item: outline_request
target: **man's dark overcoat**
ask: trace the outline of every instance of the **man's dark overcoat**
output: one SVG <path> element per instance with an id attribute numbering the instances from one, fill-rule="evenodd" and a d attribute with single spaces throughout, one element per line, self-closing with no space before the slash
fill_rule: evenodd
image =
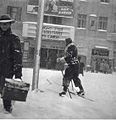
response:
<path id="1" fill-rule="evenodd" d="M 7 32 L 3 32 L 0 28 L 0 87 L 3 87 L 4 83 L 4 78 L 12 78 L 15 74 L 15 78 L 21 78 L 22 74 L 22 57 L 21 46 L 19 37 L 11 32 L 11 29 L 7 30 Z"/>

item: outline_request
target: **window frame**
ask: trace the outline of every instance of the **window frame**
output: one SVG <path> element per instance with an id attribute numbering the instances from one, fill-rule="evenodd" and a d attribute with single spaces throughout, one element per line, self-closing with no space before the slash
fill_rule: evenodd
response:
<path id="1" fill-rule="evenodd" d="M 21 21 L 22 17 L 21 19 L 22 15 L 21 17 L 22 13 L 22 8 L 21 7 L 11 6 L 7 6 L 7 14 L 8 14 L 14 19 L 17 21 Z M 14 11 L 15 10 L 17 11 Z"/>
<path id="2" fill-rule="evenodd" d="M 85 14 L 78 14 L 77 17 L 77 27 L 80 28 L 86 28 L 87 22 L 87 15 Z"/>
<path id="3" fill-rule="evenodd" d="M 106 30 L 107 32 L 108 22 L 108 17 L 100 16 L 99 15 L 98 22 L 98 30 Z"/>

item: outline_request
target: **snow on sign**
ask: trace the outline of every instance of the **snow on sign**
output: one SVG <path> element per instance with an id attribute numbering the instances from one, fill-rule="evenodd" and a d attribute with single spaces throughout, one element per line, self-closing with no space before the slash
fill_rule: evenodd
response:
<path id="1" fill-rule="evenodd" d="M 42 36 L 42 40 L 65 40 L 65 38 L 71 37 L 74 41 L 74 27 L 70 26 L 61 25 L 57 25 L 45 23 L 43 23 Z M 34 37 L 35 39 L 36 35 L 36 27 L 37 23 L 35 22 L 23 22 L 23 31 L 22 33 L 23 37 Z"/>

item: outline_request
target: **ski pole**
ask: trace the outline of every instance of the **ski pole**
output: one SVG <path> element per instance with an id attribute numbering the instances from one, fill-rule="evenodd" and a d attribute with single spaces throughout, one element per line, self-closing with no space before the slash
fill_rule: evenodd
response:
<path id="1" fill-rule="evenodd" d="M 69 88 L 67 88 L 68 90 L 69 95 L 71 99 L 72 99 L 72 98 Z"/>
<path id="2" fill-rule="evenodd" d="M 71 83 L 72 89 L 74 92 L 74 87 L 71 79 Z"/>

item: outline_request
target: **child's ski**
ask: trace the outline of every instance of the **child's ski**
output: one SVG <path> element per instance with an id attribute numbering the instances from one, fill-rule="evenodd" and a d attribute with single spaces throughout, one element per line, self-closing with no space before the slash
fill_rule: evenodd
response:
<path id="1" fill-rule="evenodd" d="M 84 99 L 94 102 L 95 101 L 89 98 L 85 96 L 87 95 L 80 95 L 70 91 L 71 94 L 76 95 Z"/>

